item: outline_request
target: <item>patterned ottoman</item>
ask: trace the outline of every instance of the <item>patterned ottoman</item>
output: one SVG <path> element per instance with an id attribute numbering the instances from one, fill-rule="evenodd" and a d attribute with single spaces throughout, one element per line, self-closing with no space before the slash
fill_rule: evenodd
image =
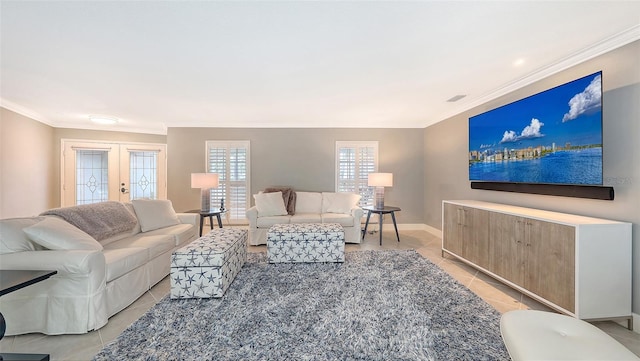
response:
<path id="1" fill-rule="evenodd" d="M 269 229 L 267 236 L 267 257 L 269 263 L 326 262 L 344 262 L 344 252 L 345 244 L 343 227 L 339 224 L 335 223 L 327 223 L 323 224 L 311 223 L 303 223 L 299 224 L 276 224 Z"/>
<path id="2" fill-rule="evenodd" d="M 170 276 L 171 288 L 171 298 L 199 298 L 222 297 L 224 293 L 244 264 L 246 259 L 246 252 L 247 230 L 228 228 L 217 228 L 174 252 L 171 259 L 171 272 Z"/>

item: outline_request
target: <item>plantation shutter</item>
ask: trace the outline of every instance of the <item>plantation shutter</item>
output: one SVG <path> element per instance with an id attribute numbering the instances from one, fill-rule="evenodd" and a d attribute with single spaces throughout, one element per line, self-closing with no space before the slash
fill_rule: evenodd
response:
<path id="1" fill-rule="evenodd" d="M 336 141 L 336 192 L 350 192 L 362 195 L 359 206 L 372 206 L 374 202 L 374 191 L 372 187 L 368 187 L 368 174 L 376 172 L 378 167 L 378 141 Z"/>
<path id="2" fill-rule="evenodd" d="M 219 187 L 215 188 L 211 190 L 211 202 L 212 206 L 219 207 L 222 199 L 227 210 L 225 216 L 230 223 L 241 223 L 246 220 L 246 213 L 249 203 L 248 193 L 249 185 L 249 141 L 207 141 L 207 166 L 208 172 L 219 174 Z"/>

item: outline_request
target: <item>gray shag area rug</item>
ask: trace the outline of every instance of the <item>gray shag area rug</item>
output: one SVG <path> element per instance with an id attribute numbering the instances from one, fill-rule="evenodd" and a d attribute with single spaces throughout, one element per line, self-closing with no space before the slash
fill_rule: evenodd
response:
<path id="1" fill-rule="evenodd" d="M 413 251 L 361 251 L 346 253 L 345 264 L 267 264 L 265 253 L 248 254 L 248 261 L 222 298 L 173 300 L 167 296 L 96 355 L 95 360 L 510 360 L 499 331 L 500 313 L 432 263 Z"/>

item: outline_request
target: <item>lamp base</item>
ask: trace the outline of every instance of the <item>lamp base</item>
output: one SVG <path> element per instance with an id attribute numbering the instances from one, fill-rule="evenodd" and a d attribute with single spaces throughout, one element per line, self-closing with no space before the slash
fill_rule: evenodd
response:
<path id="1" fill-rule="evenodd" d="M 211 205 L 210 194 L 210 188 L 206 189 L 201 189 L 201 212 L 206 212 L 210 211 Z"/>
<path id="2" fill-rule="evenodd" d="M 377 209 L 383 209 L 384 207 L 384 187 L 376 187 L 375 194 L 375 203 L 374 207 Z"/>

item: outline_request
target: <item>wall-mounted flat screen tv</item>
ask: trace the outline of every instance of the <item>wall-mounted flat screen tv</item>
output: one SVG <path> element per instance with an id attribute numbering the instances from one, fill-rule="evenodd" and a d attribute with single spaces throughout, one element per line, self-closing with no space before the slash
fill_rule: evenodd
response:
<path id="1" fill-rule="evenodd" d="M 602 134 L 602 72 L 598 72 L 484 113 L 469 118 L 469 177 L 471 181 L 575 185 L 602 185 L 603 177 Z"/>

